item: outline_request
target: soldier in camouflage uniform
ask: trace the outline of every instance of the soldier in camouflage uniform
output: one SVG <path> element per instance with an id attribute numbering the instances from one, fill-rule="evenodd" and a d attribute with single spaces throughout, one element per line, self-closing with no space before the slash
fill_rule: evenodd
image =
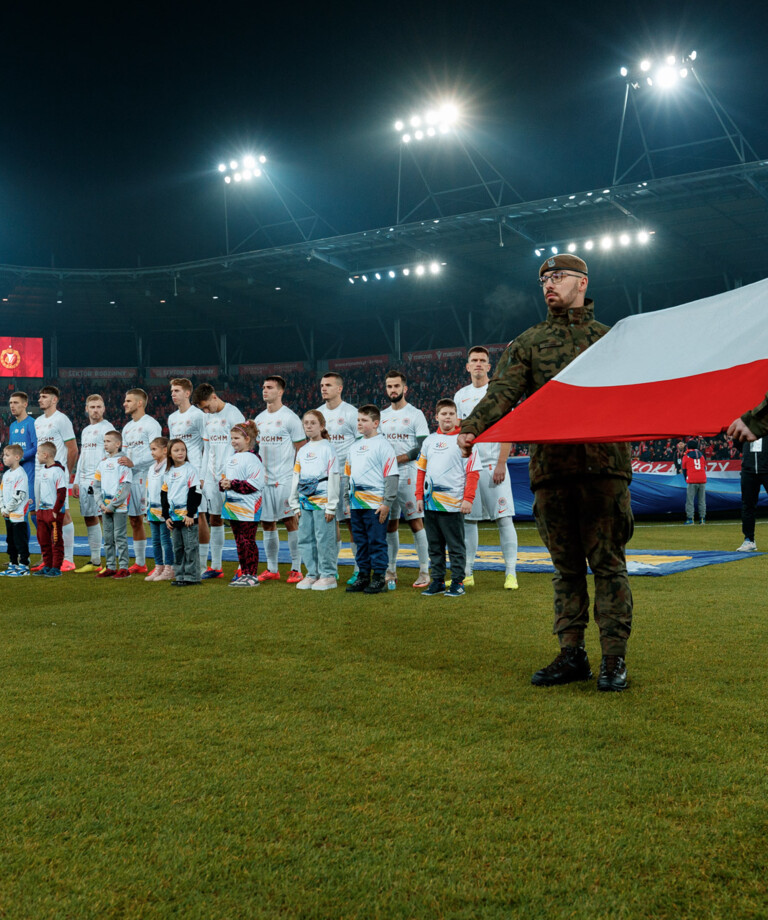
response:
<path id="1" fill-rule="evenodd" d="M 600 632 L 602 658 L 598 687 L 602 690 L 624 690 L 627 684 L 625 654 L 632 621 L 632 598 L 626 567 L 625 546 L 633 534 L 633 522 L 628 485 L 631 480 L 630 447 L 625 443 L 598 443 L 590 444 L 530 444 L 530 476 L 537 527 L 554 563 L 554 629 L 562 650 L 552 663 L 532 676 L 533 685 L 550 686 L 593 677 L 583 642 L 589 616 L 589 599 L 587 587 L 587 559 L 595 578 L 594 616 Z M 548 308 L 547 320 L 526 330 L 506 348 L 484 397 L 461 426 L 460 445 L 467 450 L 474 438 L 511 411 L 521 398 L 531 395 L 610 329 L 594 319 L 593 302 L 585 297 L 588 280 L 587 264 L 573 254 L 560 254 L 544 262 L 538 274 Z"/>
<path id="2" fill-rule="evenodd" d="M 739 442 L 746 441 L 754 441 L 768 434 L 768 393 L 765 399 L 757 406 L 732 422 L 727 431 L 727 435 Z"/>

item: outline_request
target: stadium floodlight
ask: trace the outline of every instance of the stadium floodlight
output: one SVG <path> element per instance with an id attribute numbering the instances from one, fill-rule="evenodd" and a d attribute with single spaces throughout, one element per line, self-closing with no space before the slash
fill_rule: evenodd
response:
<path id="1" fill-rule="evenodd" d="M 355 281 L 355 279 L 351 277 L 348 280 L 350 284 L 354 285 Z"/>
<path id="2" fill-rule="evenodd" d="M 381 280 L 382 277 L 380 273 L 376 271 L 375 275 L 375 279 L 377 280 Z"/>
<path id="3" fill-rule="evenodd" d="M 440 266 L 437 262 L 434 262 L 430 263 L 429 269 L 432 274 L 436 274 L 440 272 Z"/>
<path id="4" fill-rule="evenodd" d="M 236 170 L 238 167 L 238 161 L 236 160 L 231 160 L 229 165 L 232 170 Z"/>
<path id="5" fill-rule="evenodd" d="M 407 268 L 407 267 L 403 269 L 403 275 L 407 277 L 410 275 L 410 268 Z"/>
<path id="6" fill-rule="evenodd" d="M 649 59 L 644 59 L 640 64 L 640 68 L 642 72 L 648 72 L 651 67 L 651 63 Z"/>
<path id="7" fill-rule="evenodd" d="M 648 244 L 655 231 L 646 229 L 638 230 L 634 229 L 624 230 L 618 229 L 614 232 L 605 234 L 597 241 L 593 238 L 573 239 L 552 243 L 541 244 L 534 249 L 535 257 L 540 258 L 548 252 L 555 255 L 559 252 L 566 251 L 574 253 L 581 249 L 591 253 L 597 245 L 602 251 L 607 253 L 617 247 L 629 248 L 634 244 L 641 246 Z"/>
<path id="8" fill-rule="evenodd" d="M 218 172 L 222 173 L 226 172 L 227 168 L 226 164 L 224 163 L 220 163 L 218 167 Z"/>
<path id="9" fill-rule="evenodd" d="M 394 128 L 400 135 L 401 142 L 408 144 L 413 140 L 421 141 L 427 138 L 432 138 L 449 133 L 459 120 L 460 114 L 458 106 L 451 102 L 445 102 L 438 105 L 433 105 L 420 112 L 415 112 L 407 119 L 399 118 L 394 121 Z"/>
<path id="10" fill-rule="evenodd" d="M 393 279 L 396 277 L 396 273 L 394 270 L 390 270 L 388 273 L 388 277 Z"/>
<path id="11" fill-rule="evenodd" d="M 425 271 L 425 268 L 423 264 L 418 264 L 420 265 L 417 265 L 415 270 L 417 275 L 420 276 L 424 275 Z"/>
<path id="12" fill-rule="evenodd" d="M 367 275 L 364 274 L 361 276 L 363 281 L 366 282 L 368 281 L 368 279 Z"/>

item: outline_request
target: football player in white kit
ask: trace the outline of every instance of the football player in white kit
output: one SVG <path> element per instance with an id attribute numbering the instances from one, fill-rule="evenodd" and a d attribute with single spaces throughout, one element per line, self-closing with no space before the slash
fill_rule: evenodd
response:
<path id="1" fill-rule="evenodd" d="M 349 485 L 348 479 L 343 472 L 350 448 L 358 436 L 357 423 L 358 412 L 356 408 L 342 400 L 343 378 L 337 372 L 327 372 L 321 379 L 320 385 L 321 395 L 325 402 L 318 409 L 323 415 L 326 421 L 326 429 L 337 456 L 341 476 L 339 500 L 336 513 L 337 527 L 337 559 L 342 546 L 340 524 L 344 522 L 349 530 L 349 537 L 354 560 L 356 551 L 350 524 Z M 346 584 L 355 584 L 359 570 L 355 559 L 353 575 Z"/>
<path id="2" fill-rule="evenodd" d="M 169 438 L 185 441 L 188 460 L 200 473 L 202 481 L 204 473 L 202 464 L 206 435 L 206 414 L 191 402 L 193 386 L 188 378 L 175 378 L 170 380 L 170 393 L 172 402 L 177 408 L 168 418 Z M 210 531 L 206 515 L 207 503 L 203 496 L 198 512 L 198 525 L 200 564 L 203 579 L 209 577 L 207 573 L 208 554 L 210 542 Z"/>
<path id="3" fill-rule="evenodd" d="M 298 542 L 298 520 L 289 505 L 296 451 L 307 441 L 300 418 L 281 401 L 287 384 L 282 377 L 275 375 L 264 379 L 262 394 L 267 407 L 255 419 L 259 437 L 259 453 L 264 465 L 265 480 L 261 518 L 267 567 L 257 578 L 261 582 L 280 579 L 278 567 L 279 549 L 278 520 L 285 524 L 291 558 L 291 570 L 287 578 L 287 583 L 296 584 L 303 580 Z"/>
<path id="4" fill-rule="evenodd" d="M 75 472 L 78 456 L 77 444 L 71 420 L 57 409 L 60 393 L 57 387 L 50 385 L 40 388 L 38 402 L 44 414 L 35 419 L 35 428 L 38 444 L 52 442 L 56 450 L 55 462 L 60 463 L 71 477 Z M 61 527 L 64 550 L 64 560 L 61 568 L 62 572 L 74 571 L 74 526 L 68 507 L 61 518 Z M 43 567 L 42 561 L 39 565 L 32 567 L 31 571 L 40 571 Z M 36 457 L 36 475 L 42 468 Z"/>
<path id="5" fill-rule="evenodd" d="M 507 462 L 511 446 L 509 443 L 482 443 L 477 445 L 481 466 L 478 488 L 471 512 L 464 520 L 466 552 L 465 587 L 474 585 L 473 569 L 479 542 L 477 521 L 492 519 L 498 525 L 501 548 L 506 570 L 504 588 L 513 590 L 518 588 L 516 573 L 518 542 L 513 520 L 514 504 Z M 460 421 L 467 418 L 487 392 L 490 368 L 489 352 L 482 345 L 470 348 L 466 367 L 472 382 L 457 392 L 454 397 Z"/>
<path id="6" fill-rule="evenodd" d="M 235 426 L 245 421 L 243 414 L 234 405 L 224 402 L 216 393 L 214 386 L 208 382 L 195 387 L 191 402 L 205 414 L 205 436 L 201 469 L 203 502 L 207 509 L 211 558 L 211 565 L 207 569 L 201 552 L 202 579 L 223 578 L 222 560 L 225 538 L 225 530 L 222 517 L 225 494 L 219 490 L 219 482 L 225 478 L 227 463 L 234 452 L 229 435 Z"/>
<path id="7" fill-rule="evenodd" d="M 145 412 L 149 396 L 142 388 L 134 388 L 127 391 L 124 400 L 124 410 L 130 421 L 124 426 L 122 434 L 123 444 L 123 454 L 117 463 L 132 469 L 131 492 L 129 502 L 129 519 L 132 530 L 134 550 L 134 564 L 127 570 L 132 574 L 147 574 L 145 517 L 148 497 L 147 481 L 149 470 L 154 461 L 149 444 L 157 437 L 162 436 L 162 429 L 159 423 Z"/>
<path id="8" fill-rule="evenodd" d="M 73 487 L 73 495 L 79 499 L 80 511 L 86 525 L 90 556 L 90 560 L 75 570 L 75 573 L 92 573 L 98 571 L 101 567 L 102 536 L 101 515 L 94 495 L 93 482 L 98 465 L 105 455 L 104 444 L 104 435 L 109 431 L 114 431 L 114 426 L 104 418 L 105 408 L 103 397 L 97 394 L 91 394 L 85 400 L 85 410 L 90 422 L 82 431 L 80 452 Z"/>
<path id="9" fill-rule="evenodd" d="M 418 511 L 416 498 L 417 462 L 421 447 L 429 432 L 427 421 L 422 411 L 406 402 L 408 388 L 406 375 L 400 370 L 391 370 L 386 373 L 385 384 L 390 406 L 381 412 L 380 433 L 391 442 L 397 456 L 399 475 L 398 497 L 391 510 L 387 536 L 388 562 L 386 577 L 388 590 L 395 590 L 397 579 L 396 564 L 399 547 L 399 522 L 401 511 L 412 531 L 419 564 L 419 573 L 413 588 L 425 588 L 430 584 L 428 542 L 423 523 L 423 512 Z"/>

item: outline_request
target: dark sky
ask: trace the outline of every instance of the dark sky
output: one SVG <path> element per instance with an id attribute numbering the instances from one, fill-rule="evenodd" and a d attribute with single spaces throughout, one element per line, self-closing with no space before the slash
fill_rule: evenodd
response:
<path id="1" fill-rule="evenodd" d="M 204 15 L 180 4 L 140 12 L 87 14 L 70 5 L 52 13 L 5 11 L 0 69 L 3 100 L 0 142 L 0 263 L 95 268 L 163 264 L 215 256 L 224 250 L 223 189 L 215 164 L 238 151 L 265 151 L 276 183 L 301 197 L 341 233 L 392 223 L 396 207 L 397 143 L 392 121 L 427 100 L 448 94 L 465 101 L 467 137 L 527 199 L 606 185 L 612 174 L 623 91 L 617 67 L 649 53 L 697 48 L 699 71 L 760 155 L 766 153 L 766 14 L 736 3 L 601 2 L 581 4 L 397 3 L 312 6 L 301 14 L 296 4 L 206 5 Z M 650 112 L 660 141 L 672 142 L 702 128 L 700 111 L 672 101 Z M 248 208 L 263 221 L 276 212 L 263 187 L 230 197 L 231 232 L 235 238 L 249 226 Z M 697 168 L 718 164 L 703 159 Z"/>

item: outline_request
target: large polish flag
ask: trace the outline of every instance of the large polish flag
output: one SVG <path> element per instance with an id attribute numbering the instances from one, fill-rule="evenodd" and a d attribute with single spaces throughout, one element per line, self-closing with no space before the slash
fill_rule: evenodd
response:
<path id="1" fill-rule="evenodd" d="M 768 279 L 724 293 L 665 310 L 624 318 L 603 337 L 514 410 L 478 437 L 478 441 L 555 443 L 629 441 L 685 435 L 715 436 L 742 414 L 762 401 L 768 389 Z"/>

